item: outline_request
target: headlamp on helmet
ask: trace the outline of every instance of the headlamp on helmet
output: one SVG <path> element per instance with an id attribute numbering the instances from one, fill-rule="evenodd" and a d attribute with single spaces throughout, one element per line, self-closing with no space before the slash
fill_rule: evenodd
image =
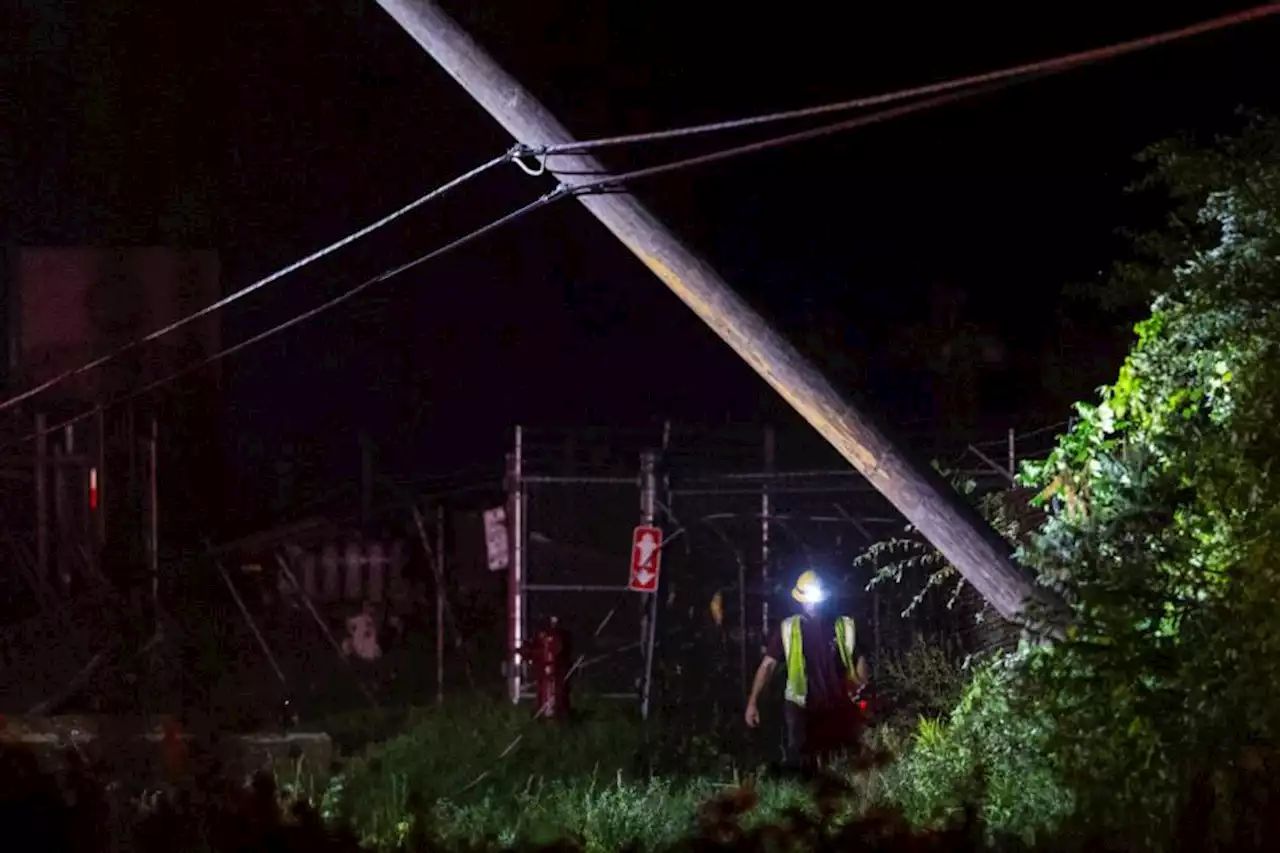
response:
<path id="1" fill-rule="evenodd" d="M 804 571 L 797 580 L 791 594 L 796 601 L 802 604 L 817 604 L 823 602 L 828 596 L 815 571 Z"/>

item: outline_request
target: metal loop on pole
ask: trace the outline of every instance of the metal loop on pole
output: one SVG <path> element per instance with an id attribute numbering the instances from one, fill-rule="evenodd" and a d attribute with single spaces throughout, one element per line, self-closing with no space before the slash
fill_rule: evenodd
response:
<path id="1" fill-rule="evenodd" d="M 534 177 L 539 177 L 546 173 L 547 159 L 545 155 L 537 157 L 538 167 L 534 169 L 525 164 L 521 156 L 536 156 L 524 151 L 517 151 L 512 158 L 512 162 L 516 165 L 529 176 Z"/>

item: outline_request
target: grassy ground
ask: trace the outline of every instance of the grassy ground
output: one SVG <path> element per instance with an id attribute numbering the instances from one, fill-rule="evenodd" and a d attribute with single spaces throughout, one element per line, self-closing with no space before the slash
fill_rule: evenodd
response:
<path id="1" fill-rule="evenodd" d="M 635 719 L 633 708 L 586 707 L 570 726 L 531 721 L 528 707 L 514 708 L 502 701 L 469 701 L 435 709 L 357 716 L 331 721 L 328 727 L 338 743 L 359 753 L 344 760 L 340 774 L 330 780 L 323 802 L 328 817 L 348 821 L 364 841 L 380 846 L 394 846 L 416 828 L 442 840 L 458 842 L 539 843 L 568 837 L 577 839 L 588 851 L 612 851 L 636 842 L 648 850 L 688 835 L 695 827 L 699 807 L 720 794 L 740 787 L 750 774 L 726 761 L 721 771 L 708 775 L 655 770 L 645 728 Z M 751 785 L 760 802 L 742 825 L 775 820 L 789 809 L 809 807 L 813 795 L 796 782 L 775 779 Z M 400 725 L 399 734 L 361 748 L 359 732 Z"/>

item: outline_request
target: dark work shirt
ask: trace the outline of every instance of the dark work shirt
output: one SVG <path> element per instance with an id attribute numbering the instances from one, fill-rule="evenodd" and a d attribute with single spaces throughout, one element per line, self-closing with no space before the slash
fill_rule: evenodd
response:
<path id="1" fill-rule="evenodd" d="M 801 617 L 801 639 L 807 680 L 806 708 L 818 710 L 836 708 L 849 703 L 845 685 L 848 675 L 836 643 L 835 619 L 828 617 Z M 780 624 L 770 633 L 765 654 L 777 661 L 785 679 L 787 668 Z M 856 664 L 857 654 L 856 646 L 853 660 Z"/>

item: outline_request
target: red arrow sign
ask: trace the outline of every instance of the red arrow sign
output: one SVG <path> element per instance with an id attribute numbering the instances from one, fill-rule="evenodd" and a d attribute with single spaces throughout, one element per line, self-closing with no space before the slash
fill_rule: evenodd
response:
<path id="1" fill-rule="evenodd" d="M 632 591 L 654 593 L 657 589 L 660 571 L 663 534 L 661 528 L 650 526 L 640 526 L 634 529 L 628 588 Z"/>

